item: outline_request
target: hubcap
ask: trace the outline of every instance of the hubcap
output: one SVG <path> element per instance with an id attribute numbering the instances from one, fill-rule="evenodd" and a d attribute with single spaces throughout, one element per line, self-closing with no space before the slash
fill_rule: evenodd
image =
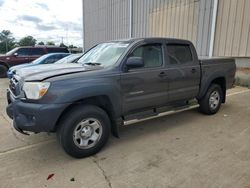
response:
<path id="1" fill-rule="evenodd" d="M 220 100 L 220 96 L 218 91 L 213 91 L 210 96 L 209 101 L 210 108 L 213 110 L 217 108 L 219 104 Z"/>
<path id="2" fill-rule="evenodd" d="M 76 146 L 82 149 L 85 149 L 90 148 L 96 145 L 96 144 L 99 140 L 102 134 L 102 128 L 101 124 L 97 119 L 93 118 L 89 118 L 81 121 L 75 128 L 73 134 L 73 139 Z"/>

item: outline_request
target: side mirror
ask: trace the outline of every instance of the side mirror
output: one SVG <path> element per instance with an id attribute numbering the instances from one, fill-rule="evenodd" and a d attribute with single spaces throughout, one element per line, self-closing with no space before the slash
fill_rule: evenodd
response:
<path id="1" fill-rule="evenodd" d="M 133 68 L 137 68 L 144 67 L 144 62 L 142 58 L 140 57 L 129 57 L 126 62 L 126 65 L 128 69 Z"/>
<path id="2" fill-rule="evenodd" d="M 15 57 L 19 55 L 18 54 L 17 52 L 13 54 Z"/>

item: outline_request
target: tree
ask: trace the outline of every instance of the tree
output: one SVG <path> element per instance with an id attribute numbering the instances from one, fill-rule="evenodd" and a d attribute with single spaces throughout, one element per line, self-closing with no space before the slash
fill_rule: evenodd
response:
<path id="1" fill-rule="evenodd" d="M 55 46 L 55 43 L 53 41 L 49 41 L 45 44 L 48 45 Z"/>
<path id="2" fill-rule="evenodd" d="M 68 48 L 77 48 L 77 47 L 71 44 L 71 45 L 68 46 Z"/>
<path id="3" fill-rule="evenodd" d="M 67 47 L 64 43 L 60 43 L 59 47 Z"/>
<path id="4" fill-rule="evenodd" d="M 36 44 L 40 45 L 45 45 L 45 43 L 41 41 Z"/>
<path id="5" fill-rule="evenodd" d="M 34 46 L 36 43 L 36 39 L 34 37 L 30 36 L 26 36 L 26 37 L 21 38 L 19 42 L 19 45 L 22 46 Z"/>
<path id="6" fill-rule="evenodd" d="M 15 39 L 16 38 L 12 37 L 12 33 L 8 30 L 3 30 L 0 34 L 0 53 L 5 53 L 14 48 L 15 46 Z"/>

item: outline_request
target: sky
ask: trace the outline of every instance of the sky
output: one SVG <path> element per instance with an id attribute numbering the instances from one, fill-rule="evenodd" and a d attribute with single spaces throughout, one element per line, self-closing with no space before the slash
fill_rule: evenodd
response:
<path id="1" fill-rule="evenodd" d="M 66 45 L 72 44 L 78 46 L 82 46 L 82 0 L 0 0 L 0 31 L 5 30 L 10 30 L 13 34 L 13 35 L 17 40 L 25 36 L 30 35 L 37 39 L 37 41 L 54 41 L 57 45 L 63 41 Z"/>

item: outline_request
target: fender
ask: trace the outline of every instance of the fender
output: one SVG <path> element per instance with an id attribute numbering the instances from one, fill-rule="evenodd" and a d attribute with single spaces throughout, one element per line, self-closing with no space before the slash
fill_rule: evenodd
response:
<path id="1" fill-rule="evenodd" d="M 113 108 L 114 113 L 115 117 L 120 117 L 122 113 L 122 107 L 120 87 L 119 83 L 120 77 L 119 75 L 115 75 L 108 77 L 102 77 L 90 79 L 85 79 L 77 78 L 65 81 L 60 81 L 52 82 L 48 92 L 40 102 L 43 103 L 55 103 L 66 104 L 64 103 L 72 104 L 78 101 L 83 100 L 87 98 L 101 96 L 106 96 L 110 101 Z M 70 82 L 70 85 L 66 84 Z"/>
<path id="2" fill-rule="evenodd" d="M 202 74 L 201 78 L 202 77 L 200 85 L 200 89 L 199 93 L 197 97 L 197 99 L 201 99 L 206 93 L 206 92 L 213 81 L 214 80 L 218 78 L 222 78 L 221 77 L 226 79 L 225 72 L 221 70 L 220 70 L 213 72 L 214 73 L 208 75 L 207 77 L 204 70 L 203 72 L 202 70 Z"/>

